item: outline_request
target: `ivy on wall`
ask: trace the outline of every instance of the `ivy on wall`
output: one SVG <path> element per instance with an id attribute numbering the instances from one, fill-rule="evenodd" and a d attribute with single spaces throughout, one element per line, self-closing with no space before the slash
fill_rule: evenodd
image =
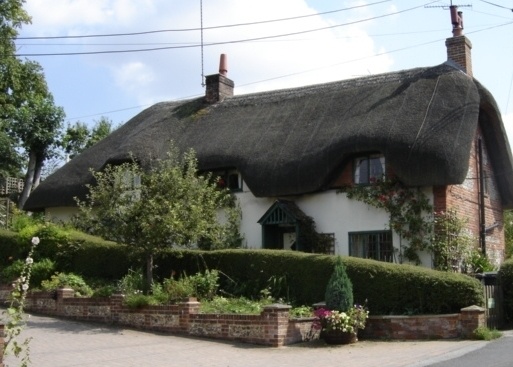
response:
<path id="1" fill-rule="evenodd" d="M 396 179 L 382 178 L 384 179 L 371 179 L 369 185 L 354 185 L 347 187 L 343 190 L 349 199 L 354 199 L 363 202 L 376 208 L 384 209 L 389 214 L 389 227 L 404 239 L 408 241 L 409 245 L 404 247 L 401 255 L 410 261 L 419 264 L 420 260 L 418 252 L 424 250 L 429 249 L 433 232 L 433 208 L 429 201 L 428 197 L 418 188 L 408 188 Z"/>

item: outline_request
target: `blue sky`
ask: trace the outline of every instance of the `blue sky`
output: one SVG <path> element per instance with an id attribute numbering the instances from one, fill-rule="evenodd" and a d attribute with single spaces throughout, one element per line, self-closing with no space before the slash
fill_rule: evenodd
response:
<path id="1" fill-rule="evenodd" d="M 391 1 L 272 0 L 180 0 L 27 0 L 24 7 L 32 17 L 32 24 L 23 27 L 18 40 L 18 54 L 41 63 L 56 104 L 64 108 L 69 123 L 80 121 L 90 124 L 104 115 L 117 124 L 125 122 L 142 110 L 154 103 L 203 95 L 202 76 L 217 73 L 220 53 L 228 54 L 228 77 L 235 81 L 235 94 L 293 87 L 436 64 L 446 61 L 445 39 L 452 36 L 448 1 L 395 0 Z M 455 2 L 463 12 L 464 33 L 472 42 L 473 75 L 493 94 L 501 110 L 510 142 L 513 140 L 513 0 L 475 0 L 466 2 Z M 24 37 L 56 37 L 89 36 L 77 38 L 46 38 L 28 39 Z M 124 51 L 164 48 L 152 51 L 126 52 Z M 57 54 L 89 52 L 94 54 L 64 55 Z M 201 45 L 201 22 L 203 18 L 203 49 Z"/>

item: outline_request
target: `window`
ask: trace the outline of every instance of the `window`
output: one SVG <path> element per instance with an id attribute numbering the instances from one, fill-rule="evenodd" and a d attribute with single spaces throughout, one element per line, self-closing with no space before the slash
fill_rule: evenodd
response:
<path id="1" fill-rule="evenodd" d="M 229 170 L 217 171 L 212 172 L 213 177 L 217 177 L 217 183 L 220 188 L 227 188 L 233 191 L 242 191 L 242 178 L 238 171 L 234 169 Z"/>
<path id="2" fill-rule="evenodd" d="M 368 156 L 360 157 L 355 160 L 354 169 L 354 184 L 368 184 L 374 180 L 382 179 L 385 174 L 385 158 L 381 155 L 370 155 Z"/>
<path id="3" fill-rule="evenodd" d="M 141 180 L 141 176 L 135 172 L 129 171 L 125 171 L 121 176 L 117 178 L 117 184 L 121 186 L 124 191 L 122 197 L 131 201 L 136 201 L 140 200 L 141 190 L 140 192 Z"/>
<path id="4" fill-rule="evenodd" d="M 393 262 L 393 256 L 392 231 L 373 231 L 371 232 L 355 232 L 349 233 L 349 255 L 351 256 L 389 262 Z"/>

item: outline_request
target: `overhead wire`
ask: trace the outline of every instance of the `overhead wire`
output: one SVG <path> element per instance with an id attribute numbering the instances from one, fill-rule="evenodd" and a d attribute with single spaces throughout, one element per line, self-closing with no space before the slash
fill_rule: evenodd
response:
<path id="1" fill-rule="evenodd" d="M 425 5 L 421 5 L 394 12 L 349 22 L 306 30 L 280 34 L 243 39 L 229 41 L 213 42 L 205 43 L 204 46 L 215 46 L 220 45 L 241 43 L 272 39 L 286 37 L 315 32 L 351 25 L 396 15 L 417 9 L 422 7 Z M 55 56 L 71 56 L 82 55 L 105 54 L 127 53 L 144 52 L 178 49 L 202 47 L 200 44 L 190 44 L 192 45 L 174 46 L 160 47 L 141 49 L 115 50 L 97 51 L 72 52 L 54 53 L 21 53 L 13 55 L 16 57 L 32 57 Z"/>
<path id="2" fill-rule="evenodd" d="M 409 46 L 399 48 L 387 51 L 380 52 L 375 54 L 332 64 L 326 66 L 309 69 L 294 73 L 291 73 L 271 78 L 263 79 L 257 81 L 241 84 L 238 87 L 242 87 L 281 79 L 313 72 L 320 70 L 334 67 L 367 59 L 407 50 L 420 47 L 431 44 L 438 43 L 445 39 L 437 39 L 435 40 L 429 41 Z M 69 120 L 77 120 L 84 118 L 100 116 L 111 113 L 121 112 L 127 110 L 147 107 L 151 105 L 140 105 L 138 106 L 131 107 L 84 116 L 70 118 Z M 495 28 L 513 24 L 513 21 L 507 23 L 478 30 L 469 32 L 466 34 L 471 34 L 486 31 Z M 194 98 L 201 96 L 200 94 L 196 94 L 178 98 L 175 100 L 184 100 Z M 513 76 L 512 78 L 512 84 L 513 82 Z"/>
<path id="3" fill-rule="evenodd" d="M 380 4 L 385 2 L 389 2 L 392 0 L 382 0 L 373 3 L 360 5 L 346 8 L 323 12 L 299 16 L 267 20 L 243 23 L 238 23 L 234 24 L 213 26 L 209 27 L 191 28 L 178 29 L 156 30 L 138 32 L 105 34 L 87 35 L 61 36 L 16 37 L 16 39 L 25 39 L 29 40 L 44 39 L 62 39 L 85 38 L 112 37 L 125 36 L 144 35 L 157 33 L 174 32 L 185 32 L 192 31 L 209 30 L 227 28 L 263 24 L 293 20 L 335 13 L 344 11 L 353 10 L 358 8 L 367 7 Z"/>

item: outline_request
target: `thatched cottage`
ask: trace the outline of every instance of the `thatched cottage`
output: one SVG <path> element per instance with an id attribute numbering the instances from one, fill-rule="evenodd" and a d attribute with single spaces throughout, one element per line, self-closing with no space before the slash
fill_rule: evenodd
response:
<path id="1" fill-rule="evenodd" d="M 184 101 L 159 103 L 141 112 L 105 139 L 75 158 L 45 180 L 31 195 L 25 205 L 25 210 L 46 212 L 49 216 L 65 220 L 76 210 L 74 198 L 86 196 L 86 184 L 93 182 L 89 169 L 101 170 L 105 165 L 126 162 L 133 154 L 144 167 L 150 157 L 164 157 L 171 140 L 181 149 L 195 148 L 201 170 L 214 172 L 224 178 L 238 199 L 243 212 L 241 230 L 247 246 L 255 248 L 289 248 L 295 244 L 299 224 L 307 218 L 313 218 L 318 232 L 330 236 L 335 254 L 371 257 L 381 260 L 398 261 L 403 240 L 388 227 L 388 215 L 361 202 L 349 199 L 339 189 L 342 185 L 363 183 L 390 171 L 407 186 L 422 188 L 438 211 L 455 208 L 469 219 L 468 230 L 474 234 L 489 257 L 499 263 L 504 257 L 503 209 L 513 208 L 513 161 L 500 113 L 493 95 L 472 76 L 469 40 L 454 27 L 454 36 L 446 40 L 448 61 L 439 65 L 297 88 L 234 96 L 234 83 L 227 76 L 223 65 L 219 74 L 207 76 L 205 97 Z M 430 259 L 426 256 L 421 260 L 429 267 Z"/>

